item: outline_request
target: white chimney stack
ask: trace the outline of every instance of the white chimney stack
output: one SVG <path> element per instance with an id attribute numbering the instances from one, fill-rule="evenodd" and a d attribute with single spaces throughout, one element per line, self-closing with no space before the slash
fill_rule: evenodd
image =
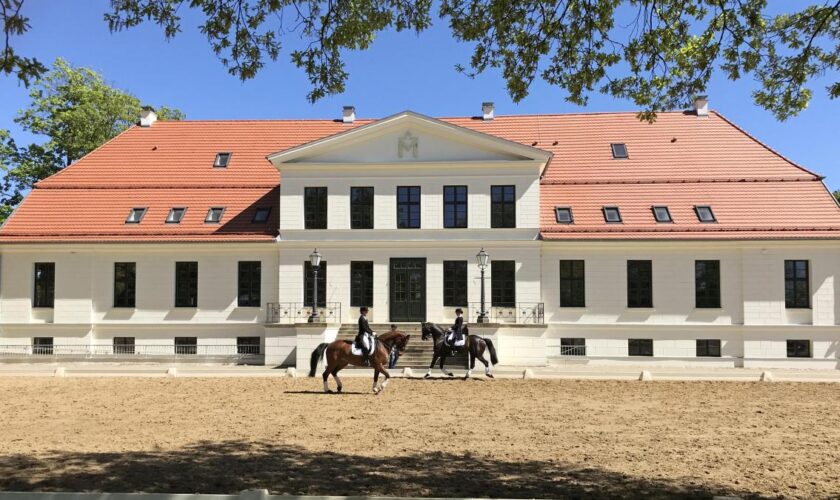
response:
<path id="1" fill-rule="evenodd" d="M 151 127 L 153 123 L 157 121 L 158 117 L 155 111 L 152 107 L 147 106 L 142 109 L 140 117 L 140 127 Z"/>
<path id="2" fill-rule="evenodd" d="M 494 119 L 494 115 L 495 109 L 493 102 L 483 102 L 482 105 L 482 110 L 483 120 L 488 121 Z"/>
<path id="3" fill-rule="evenodd" d="M 342 119 L 343 123 L 352 124 L 355 120 L 355 106 L 343 106 L 343 115 Z"/>
<path id="4" fill-rule="evenodd" d="M 708 117 L 709 113 L 709 103 L 708 96 L 704 95 L 700 95 L 695 98 L 694 103 L 694 107 L 697 117 Z"/>

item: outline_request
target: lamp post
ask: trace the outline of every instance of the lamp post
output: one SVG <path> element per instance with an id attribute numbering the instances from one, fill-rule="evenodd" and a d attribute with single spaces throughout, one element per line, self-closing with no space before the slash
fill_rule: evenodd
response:
<path id="1" fill-rule="evenodd" d="M 313 282 L 312 305 L 312 312 L 307 322 L 311 323 L 320 321 L 318 309 L 318 272 L 321 259 L 321 255 L 316 248 L 309 257 L 311 266 L 313 271 Z"/>
<path id="2" fill-rule="evenodd" d="M 486 323 L 488 320 L 485 305 L 485 271 L 490 261 L 490 255 L 482 248 L 476 256 L 481 275 L 480 290 L 480 311 L 477 320 L 478 323 Z"/>

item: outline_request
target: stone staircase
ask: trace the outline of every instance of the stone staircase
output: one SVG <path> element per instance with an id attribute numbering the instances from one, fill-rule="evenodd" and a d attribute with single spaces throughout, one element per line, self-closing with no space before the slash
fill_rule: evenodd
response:
<path id="1" fill-rule="evenodd" d="M 399 330 L 411 336 L 405 352 L 400 358 L 397 364 L 397 369 L 408 367 L 415 369 L 427 369 L 433 357 L 433 346 L 431 338 L 426 341 L 421 340 L 422 334 L 420 323 L 396 323 Z M 336 339 L 349 340 L 354 340 L 358 330 L 358 324 L 345 323 L 341 325 Z M 447 357 L 446 366 L 451 369 L 458 369 L 466 366 L 466 354 L 460 354 L 454 357 Z M 390 330 L 390 324 L 371 324 L 371 329 L 380 335 Z"/>

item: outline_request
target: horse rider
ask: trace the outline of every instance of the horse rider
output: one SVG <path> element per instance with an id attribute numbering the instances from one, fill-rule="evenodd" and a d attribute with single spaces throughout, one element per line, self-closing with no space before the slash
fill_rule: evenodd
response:
<path id="1" fill-rule="evenodd" d="M 452 333 L 451 336 L 450 346 L 452 350 L 452 355 L 455 356 L 455 347 L 457 342 L 460 342 L 463 336 L 463 311 L 460 307 L 455 310 L 456 316 L 455 321 L 453 325 L 450 329 Z"/>
<path id="2" fill-rule="evenodd" d="M 389 356 L 389 363 L 388 368 L 393 370 L 396 366 L 397 362 L 399 358 L 399 353 L 396 344 L 394 344 L 391 349 Z M 390 329 L 390 333 L 403 333 L 398 330 L 397 324 L 391 324 Z"/>
<path id="3" fill-rule="evenodd" d="M 360 316 L 358 322 L 358 332 L 354 342 L 357 347 L 363 352 L 363 362 L 366 366 L 370 366 L 370 357 L 372 349 L 374 345 L 374 340 L 375 332 L 372 331 L 368 323 L 366 316 L 369 310 L 365 305 L 360 308 Z"/>

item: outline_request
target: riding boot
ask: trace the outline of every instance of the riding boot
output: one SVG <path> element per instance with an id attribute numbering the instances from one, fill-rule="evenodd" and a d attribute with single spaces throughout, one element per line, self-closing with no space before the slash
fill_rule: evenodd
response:
<path id="1" fill-rule="evenodd" d="M 371 366 L 369 354 L 366 352 L 364 352 L 363 355 L 363 362 L 365 366 Z"/>

